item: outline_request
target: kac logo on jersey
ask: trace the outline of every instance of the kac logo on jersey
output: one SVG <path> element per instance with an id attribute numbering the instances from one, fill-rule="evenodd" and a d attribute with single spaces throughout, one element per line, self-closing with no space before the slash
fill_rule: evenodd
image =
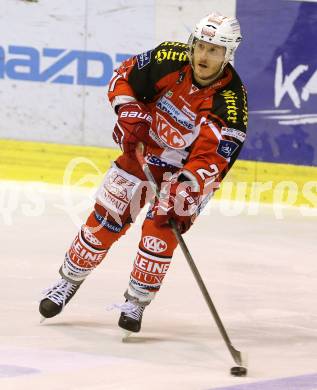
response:
<path id="1" fill-rule="evenodd" d="M 167 245 L 166 242 L 156 237 L 152 236 L 145 236 L 142 241 L 145 248 L 150 251 L 152 252 L 159 253 L 163 252 L 167 249 Z"/>
<path id="2" fill-rule="evenodd" d="M 161 115 L 157 113 L 156 114 L 156 125 L 157 133 L 161 140 L 168 146 L 174 149 L 181 149 L 185 147 L 186 143 L 179 130 L 174 127 Z"/>
<path id="3" fill-rule="evenodd" d="M 238 148 L 238 144 L 232 141 L 222 140 L 220 140 L 217 150 L 217 153 L 226 159 L 232 157 L 232 156 Z"/>

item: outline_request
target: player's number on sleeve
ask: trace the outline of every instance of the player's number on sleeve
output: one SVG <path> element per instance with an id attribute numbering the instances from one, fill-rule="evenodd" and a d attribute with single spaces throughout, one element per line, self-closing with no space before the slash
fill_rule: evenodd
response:
<path id="1" fill-rule="evenodd" d="M 218 176 L 219 172 L 218 166 L 216 164 L 212 164 L 208 167 L 210 167 L 210 170 L 209 170 L 202 168 L 201 168 L 197 170 L 197 174 L 201 177 L 202 180 L 209 184 L 213 182 L 216 178 Z"/>

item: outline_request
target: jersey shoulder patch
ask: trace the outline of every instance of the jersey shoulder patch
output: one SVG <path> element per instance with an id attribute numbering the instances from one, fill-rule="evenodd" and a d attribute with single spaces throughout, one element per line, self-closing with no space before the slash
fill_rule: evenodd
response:
<path id="1" fill-rule="evenodd" d="M 139 70 L 143 68 L 150 63 L 151 59 L 151 57 L 153 50 L 150 50 L 143 53 L 139 54 L 136 56 L 137 64 Z"/>
<path id="2" fill-rule="evenodd" d="M 235 153 L 239 146 L 238 144 L 233 141 L 224 140 L 220 140 L 217 149 L 217 154 L 218 154 L 226 159 L 232 157 L 234 153 Z"/>

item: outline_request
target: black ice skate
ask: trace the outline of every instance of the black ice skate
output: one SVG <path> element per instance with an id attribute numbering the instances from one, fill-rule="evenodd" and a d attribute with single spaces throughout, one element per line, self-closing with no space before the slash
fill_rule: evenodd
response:
<path id="1" fill-rule="evenodd" d="M 125 301 L 127 302 L 122 306 L 122 310 L 119 320 L 118 324 L 119 326 L 120 327 L 126 331 L 127 335 L 131 332 L 132 332 L 136 333 L 140 331 L 142 322 L 143 312 L 145 308 L 145 306 L 139 305 L 135 303 L 129 301 Z"/>
<path id="2" fill-rule="evenodd" d="M 50 288 L 45 290 L 43 299 L 40 301 L 39 310 L 41 314 L 44 318 L 51 318 L 57 315 L 62 311 L 64 307 L 73 297 L 77 291 L 81 284 L 74 284 L 62 278 L 62 279 Z"/>

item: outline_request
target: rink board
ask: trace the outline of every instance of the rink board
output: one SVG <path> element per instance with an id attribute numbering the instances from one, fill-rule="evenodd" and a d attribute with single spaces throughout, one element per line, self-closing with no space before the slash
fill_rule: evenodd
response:
<path id="1" fill-rule="evenodd" d="M 111 163 L 120 153 L 118 149 L 55 144 L 7 140 L 0 140 L 1 155 L 0 160 L 0 179 L 8 180 L 44 182 L 49 183 L 90 187 L 98 186 Z M 216 194 L 216 199 L 226 199 L 242 201 L 259 201 L 269 203 L 283 203 L 295 205 L 303 205 L 309 207 L 317 207 L 317 168 L 313 167 L 238 160 L 226 178 L 221 188 Z"/>

